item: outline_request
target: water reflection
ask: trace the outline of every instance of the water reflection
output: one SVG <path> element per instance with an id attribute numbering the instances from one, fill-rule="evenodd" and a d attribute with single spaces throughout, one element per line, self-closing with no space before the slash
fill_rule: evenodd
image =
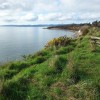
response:
<path id="1" fill-rule="evenodd" d="M 48 41 L 54 38 L 66 35 L 69 37 L 72 37 L 73 33 L 73 32 L 62 30 L 52 30 L 44 29 L 41 27 L 0 27 L 0 62 L 10 61 L 13 60 L 20 59 L 21 57 L 21 55 L 25 55 L 37 52 L 37 51 L 41 50 Z"/>

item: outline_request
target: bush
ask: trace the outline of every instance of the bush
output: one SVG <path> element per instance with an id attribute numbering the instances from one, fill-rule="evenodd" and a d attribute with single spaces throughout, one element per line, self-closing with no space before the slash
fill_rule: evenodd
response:
<path id="1" fill-rule="evenodd" d="M 89 26 L 85 25 L 86 26 L 82 26 L 80 30 L 81 30 L 82 34 L 82 36 L 87 35 L 87 34 L 89 31 Z"/>
<path id="2" fill-rule="evenodd" d="M 71 39 L 67 37 L 63 36 L 64 37 L 55 38 L 49 42 L 47 43 L 45 47 L 47 48 L 54 47 L 59 48 L 57 47 L 65 46 L 69 45 L 71 43 Z"/>

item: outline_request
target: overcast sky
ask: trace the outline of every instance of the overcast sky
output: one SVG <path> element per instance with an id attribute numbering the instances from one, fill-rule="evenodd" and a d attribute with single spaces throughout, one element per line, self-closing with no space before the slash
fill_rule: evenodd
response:
<path id="1" fill-rule="evenodd" d="M 0 24 L 37 24 L 60 23 L 71 23 L 90 22 L 94 20 L 100 20 L 100 0 L 0 0 Z"/>

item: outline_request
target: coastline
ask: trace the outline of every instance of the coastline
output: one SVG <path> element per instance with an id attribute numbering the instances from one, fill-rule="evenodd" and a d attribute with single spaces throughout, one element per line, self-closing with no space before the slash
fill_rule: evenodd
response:
<path id="1" fill-rule="evenodd" d="M 85 23 L 83 24 L 71 24 L 58 26 L 52 26 L 45 28 L 47 29 L 51 29 L 51 30 L 55 29 L 62 30 L 67 30 L 71 31 L 75 33 L 74 36 L 76 38 L 77 38 L 82 35 L 84 35 L 88 33 L 89 28 L 94 27 L 96 27 L 89 23 Z"/>
<path id="2" fill-rule="evenodd" d="M 3 100 L 10 99 L 8 100 L 13 100 L 13 98 L 24 100 L 28 98 L 32 100 L 36 99 L 45 98 L 45 100 L 47 100 L 51 98 L 55 99 L 54 100 L 59 98 L 63 99 L 68 98 L 66 99 L 70 100 L 70 98 L 79 99 L 87 99 L 91 100 L 91 98 L 94 98 L 94 100 L 98 98 L 98 100 L 100 99 L 99 95 L 100 81 L 99 83 L 100 77 L 99 75 L 100 71 L 100 51 L 100 47 L 98 47 L 94 48 L 92 44 L 91 46 L 90 40 L 90 36 L 89 34 L 96 36 L 100 36 L 100 29 L 96 28 L 95 29 L 91 27 L 89 30 L 89 32 L 82 37 L 81 37 L 74 39 L 63 37 L 56 38 L 47 43 L 46 47 L 42 50 L 38 52 L 33 55 L 24 56 L 24 59 L 20 61 L 13 62 L 6 64 L 1 67 L 0 68 L 0 98 Z M 82 94 L 82 95 L 79 94 L 83 93 Z"/>

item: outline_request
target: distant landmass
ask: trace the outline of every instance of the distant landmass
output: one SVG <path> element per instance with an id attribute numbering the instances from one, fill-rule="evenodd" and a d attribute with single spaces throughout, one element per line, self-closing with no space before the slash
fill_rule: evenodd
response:
<path id="1" fill-rule="evenodd" d="M 57 25 L 53 26 L 50 26 L 46 28 L 49 29 L 56 29 L 54 28 L 59 29 L 72 30 L 78 31 L 79 30 L 85 27 L 85 28 L 94 27 L 99 27 L 100 29 L 100 21 L 95 21 L 91 23 L 87 23 L 75 24 L 66 24 L 55 26 Z"/>
<path id="2" fill-rule="evenodd" d="M 37 25 L 0 25 L 0 27 L 39 27 L 52 26 L 57 26 L 66 25 L 68 24 L 41 24 Z"/>

